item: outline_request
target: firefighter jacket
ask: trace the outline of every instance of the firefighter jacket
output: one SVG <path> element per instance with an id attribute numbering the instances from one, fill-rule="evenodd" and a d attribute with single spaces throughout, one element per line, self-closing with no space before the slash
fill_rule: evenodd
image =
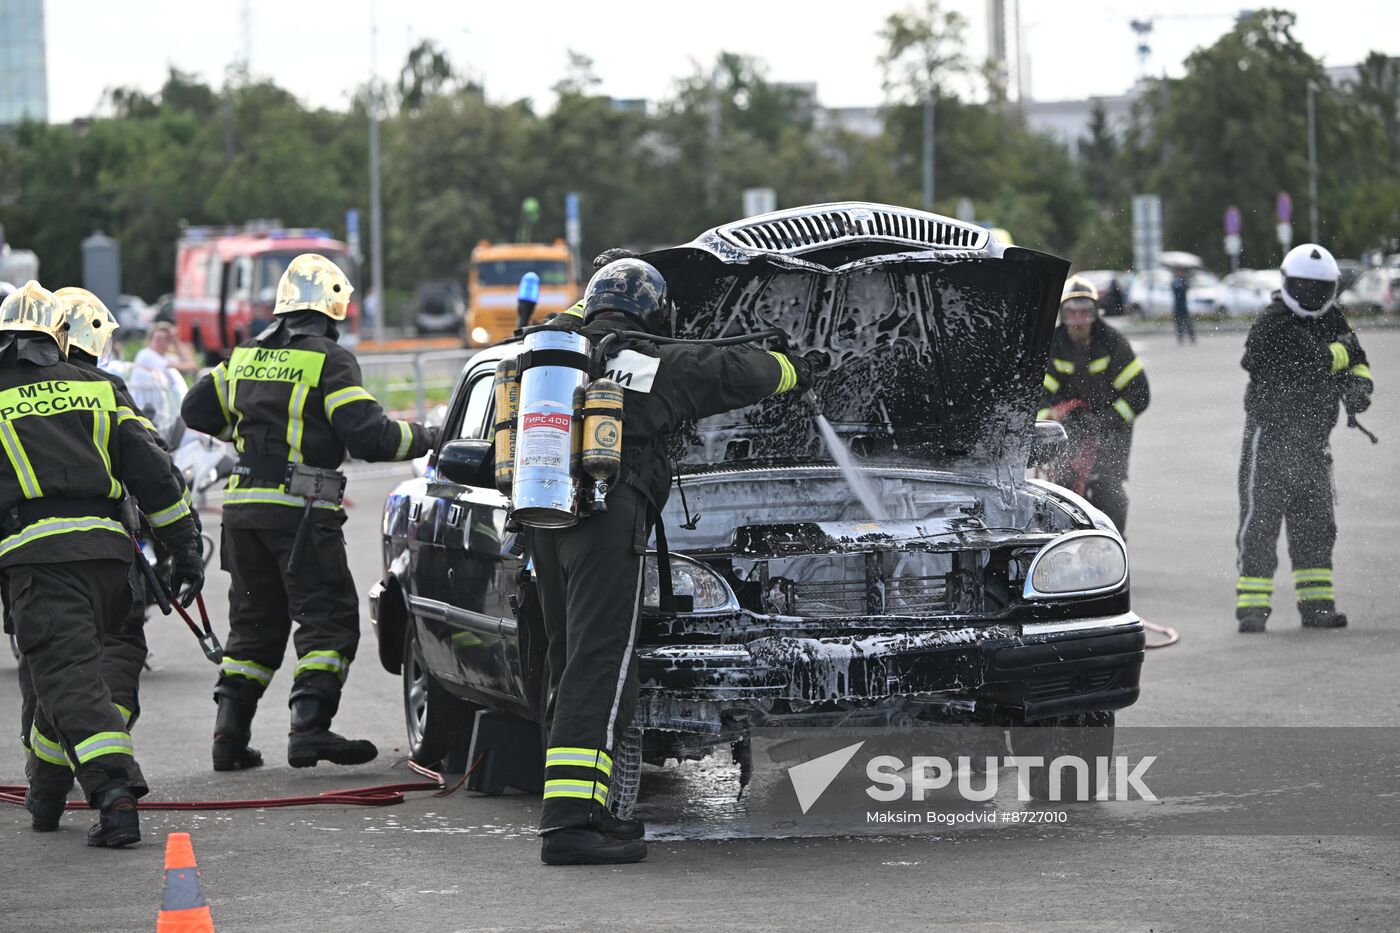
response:
<path id="1" fill-rule="evenodd" d="M 1306 318 L 1292 313 L 1276 294 L 1271 304 L 1255 321 L 1248 334 L 1242 366 L 1250 374 L 1245 396 L 1246 415 L 1255 423 L 1284 433 L 1298 443 L 1316 448 L 1325 446 L 1339 416 L 1339 404 L 1350 392 L 1370 396 L 1373 381 L 1365 354 L 1340 309 L 1334 304 L 1318 318 Z"/>
<path id="2" fill-rule="evenodd" d="M 1053 337 L 1049 363 L 1044 379 L 1044 392 L 1037 418 L 1045 419 L 1054 405 L 1075 400 L 1086 402 L 1090 414 L 1109 431 L 1130 432 L 1134 421 L 1149 406 L 1150 393 L 1147 377 L 1129 342 L 1116 329 L 1098 319 L 1092 325 L 1087 346 L 1081 347 L 1071 340 L 1064 324 L 1057 327 Z"/>
<path id="3" fill-rule="evenodd" d="M 286 316 L 252 340 L 239 344 L 228 361 L 214 368 L 193 387 L 182 404 L 182 416 L 191 429 L 233 441 L 246 475 L 235 474 L 228 482 L 223 513 L 229 527 L 278 528 L 298 525 L 305 499 L 288 494 L 282 481 L 288 463 L 295 462 L 330 470 L 339 468 L 348 454 L 365 461 L 402 461 L 422 456 L 433 446 L 432 432 L 424 426 L 389 418 L 373 395 L 364 388 L 356 356 L 336 342 L 335 322 L 316 311 L 300 311 Z M 340 504 L 316 500 L 312 514 L 344 518 Z"/>
<path id="4" fill-rule="evenodd" d="M 41 364 L 17 358 L 13 346 L 0 354 L 0 440 L 9 469 L 0 473 L 0 517 L 4 517 L 0 541 L 0 567 L 21 563 L 46 563 L 93 559 L 132 560 L 133 547 L 119 510 L 126 486 L 163 545 L 172 550 L 190 546 L 197 535 L 184 490 L 172 474 L 169 456 L 154 443 L 151 423 L 134 411 L 100 372 L 63 361 L 54 346 L 53 362 Z"/>
<path id="5" fill-rule="evenodd" d="M 638 338 L 618 337 L 610 343 L 602 375 L 619 383 L 624 391 L 621 477 L 647 495 L 658 510 L 664 506 L 670 490 L 672 469 L 667 450 L 670 435 L 684 423 L 753 404 L 769 396 L 794 389 L 797 376 L 790 361 L 781 354 L 745 347 L 724 347 L 699 344 L 659 344 Z M 578 330 L 596 346 L 610 332 L 635 329 L 635 324 L 619 315 L 601 316 Z"/>

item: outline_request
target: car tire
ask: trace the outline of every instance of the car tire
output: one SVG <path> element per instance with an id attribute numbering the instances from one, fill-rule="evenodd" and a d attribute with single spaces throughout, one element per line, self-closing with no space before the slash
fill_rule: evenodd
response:
<path id="1" fill-rule="evenodd" d="M 1115 715 L 1111 710 L 1090 713 L 1031 722 L 1011 730 L 1010 739 L 1011 751 L 1018 756 L 1032 756 L 1044 759 L 1045 765 L 1029 768 L 1029 792 L 1032 799 L 1038 801 L 1052 801 L 1050 763 L 1062 756 L 1074 756 L 1093 763 L 1100 758 L 1111 760 L 1114 745 Z M 1092 800 L 1109 778 L 1106 770 L 1091 774 L 1086 794 L 1074 778 L 1077 771 L 1067 767 L 1063 772 L 1058 802 L 1082 802 Z"/>
<path id="2" fill-rule="evenodd" d="M 452 750 L 459 748 L 464 752 L 470 739 L 475 706 L 447 692 L 427 668 L 418 638 L 416 625 L 410 619 L 405 630 L 402 672 L 404 708 L 410 758 L 414 762 L 427 768 L 437 768 Z"/>

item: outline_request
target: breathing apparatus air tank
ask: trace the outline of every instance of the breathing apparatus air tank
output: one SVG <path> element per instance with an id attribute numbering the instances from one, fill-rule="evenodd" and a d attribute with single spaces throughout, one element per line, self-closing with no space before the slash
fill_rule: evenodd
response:
<path id="1" fill-rule="evenodd" d="M 617 474 L 621 463 L 622 420 L 624 399 L 623 389 L 616 381 L 599 377 L 586 388 L 583 409 L 583 447 L 581 463 L 582 471 L 594 480 L 590 508 L 596 512 L 606 510 L 606 496 L 610 485 L 608 480 Z"/>
<path id="2" fill-rule="evenodd" d="M 523 525 L 541 528 L 563 528 L 578 523 L 579 483 L 571 467 L 582 426 L 576 416 L 575 395 L 588 381 L 590 342 L 585 336 L 562 331 L 546 330 L 527 334 L 519 360 L 519 412 L 511 499 L 513 518 Z"/>
<path id="3" fill-rule="evenodd" d="M 495 426 L 495 485 L 502 494 L 509 496 L 512 492 L 513 482 L 520 385 L 516 359 L 501 360 L 496 369 L 494 385 L 496 409 L 500 416 Z"/>

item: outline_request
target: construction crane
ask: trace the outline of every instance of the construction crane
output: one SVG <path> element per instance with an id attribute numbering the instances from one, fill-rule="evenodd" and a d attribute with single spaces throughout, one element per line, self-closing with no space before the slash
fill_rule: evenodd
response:
<path id="1" fill-rule="evenodd" d="M 1142 81 L 1149 77 L 1149 65 L 1152 53 L 1151 40 L 1155 24 L 1158 20 L 1169 20 L 1178 21 L 1232 19 L 1238 21 L 1251 15 L 1254 10 L 1241 10 L 1235 14 L 1215 13 L 1191 14 L 1153 14 L 1130 20 L 1130 28 L 1137 35 L 1138 80 Z"/>

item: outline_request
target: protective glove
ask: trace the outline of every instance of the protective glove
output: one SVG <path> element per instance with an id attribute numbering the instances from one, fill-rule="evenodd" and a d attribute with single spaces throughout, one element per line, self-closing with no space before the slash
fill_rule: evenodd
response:
<path id="1" fill-rule="evenodd" d="M 422 426 L 429 436 L 430 450 L 438 450 L 441 442 L 441 429 L 439 426 L 427 425 Z"/>
<path id="2" fill-rule="evenodd" d="M 815 383 L 815 375 L 813 367 L 803 356 L 788 354 L 788 358 L 795 371 L 797 382 L 791 391 L 799 395 L 805 394 L 808 390 L 812 389 Z"/>
<path id="3" fill-rule="evenodd" d="M 1352 365 L 1356 363 L 1361 354 L 1359 340 L 1354 332 L 1349 332 L 1328 346 L 1332 353 L 1332 372 L 1343 372 Z M 1343 353 L 1337 353 L 1339 347 Z"/>
<path id="4" fill-rule="evenodd" d="M 626 248 L 619 247 L 607 249 L 594 258 L 592 266 L 596 269 L 600 269 L 612 262 L 623 259 L 629 259 L 636 258 L 641 254 Z"/>
<path id="5" fill-rule="evenodd" d="M 196 537 L 193 541 L 177 550 L 171 556 L 170 588 L 172 599 L 177 599 L 183 607 L 189 607 L 202 589 L 204 582 L 204 567 L 200 540 Z"/>
<path id="6" fill-rule="evenodd" d="M 1353 415 L 1365 412 L 1371 405 L 1373 386 L 1371 380 L 1351 376 L 1346 379 L 1343 396 L 1344 407 L 1348 414 Z"/>

